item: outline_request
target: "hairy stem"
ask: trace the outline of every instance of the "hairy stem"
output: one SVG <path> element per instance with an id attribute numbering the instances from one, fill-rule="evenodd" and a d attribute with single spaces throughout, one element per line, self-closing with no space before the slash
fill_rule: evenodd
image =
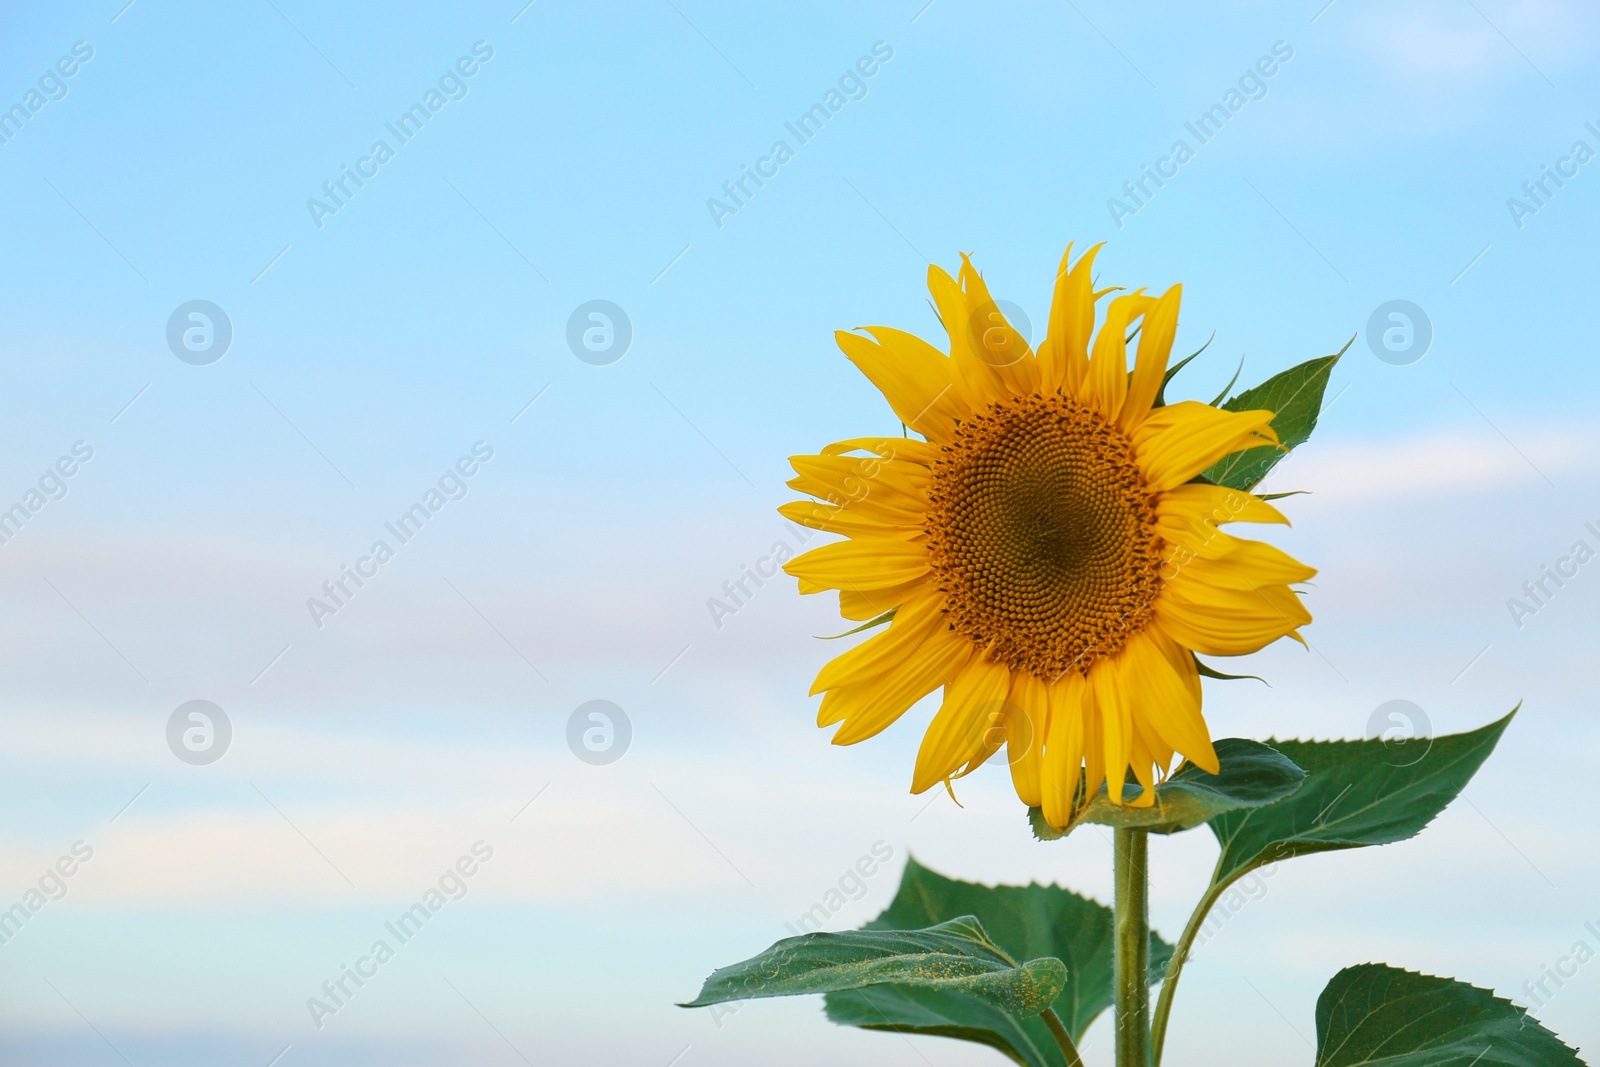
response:
<path id="1" fill-rule="evenodd" d="M 1149 989 L 1148 852 L 1148 830 L 1117 828 L 1114 833 L 1114 929 L 1115 1067 L 1150 1067 Z"/>
<path id="2" fill-rule="evenodd" d="M 1063 1022 L 1053 1008 L 1047 1008 L 1041 1015 L 1062 1053 L 1068 1067 L 1082 1067 L 1082 1060 Z"/>

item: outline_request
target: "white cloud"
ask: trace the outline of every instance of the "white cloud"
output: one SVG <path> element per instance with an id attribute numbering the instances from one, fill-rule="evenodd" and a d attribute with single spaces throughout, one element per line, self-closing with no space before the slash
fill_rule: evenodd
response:
<path id="1" fill-rule="evenodd" d="M 1424 498 L 1480 494 L 1509 486 L 1542 484 L 1542 475 L 1553 478 L 1591 461 L 1600 455 L 1594 436 L 1570 430 L 1513 431 L 1509 441 L 1489 426 L 1483 425 L 1386 440 L 1314 440 L 1278 465 L 1261 487 L 1266 492 L 1306 490 L 1351 502 L 1388 503 L 1396 498 Z"/>
<path id="2" fill-rule="evenodd" d="M 1523 0 L 1514 4 L 1460 4 L 1408 3 L 1361 6 L 1348 22 L 1346 34 L 1356 47 L 1375 56 L 1395 79 L 1439 88 L 1477 81 L 1518 67 L 1533 76 L 1530 63 L 1550 73 L 1592 47 L 1596 26 L 1591 6 L 1547 0 Z"/>

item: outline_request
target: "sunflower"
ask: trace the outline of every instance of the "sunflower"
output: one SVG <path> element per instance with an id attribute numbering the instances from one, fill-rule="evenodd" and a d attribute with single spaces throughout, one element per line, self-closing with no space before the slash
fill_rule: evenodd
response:
<path id="1" fill-rule="evenodd" d="M 849 745 L 876 735 L 936 688 L 944 693 L 920 746 L 911 783 L 914 794 L 971 772 L 1005 745 L 1017 796 L 1059 828 L 1105 783 L 1110 801 L 1121 804 L 1129 770 L 1143 787 L 1131 804 L 1148 804 L 1178 755 L 1215 774 L 1219 767 L 1202 709 L 1198 653 L 1223 657 L 1252 653 L 1312 621 L 1291 585 L 1316 573 L 1273 546 L 1222 533 L 1227 522 L 1287 523 L 1277 508 L 1251 493 L 1210 483 L 1200 474 L 1233 452 L 1277 443 L 1270 411 L 1230 411 L 1192 401 L 1164 404 L 1161 396 L 1178 317 L 1181 285 L 1155 298 L 1140 290 L 1111 298 L 1096 335 L 1097 304 L 1115 289 L 1094 290 L 1090 274 L 1098 245 L 1072 263 L 1070 245 L 1058 275 L 1045 339 L 1037 351 L 1008 323 L 965 255 L 957 279 L 931 265 L 928 286 L 949 340 L 949 355 L 915 336 L 886 326 L 835 334 L 843 352 L 883 393 L 907 435 L 850 439 L 791 460 L 797 475 L 788 485 L 814 498 L 779 509 L 796 523 L 845 536 L 786 563 L 803 594 L 837 590 L 844 618 L 887 627 L 825 665 L 816 679 L 820 727 L 839 725 L 832 742 Z M 1137 321 L 1137 348 L 1130 373 L 1127 340 Z"/>

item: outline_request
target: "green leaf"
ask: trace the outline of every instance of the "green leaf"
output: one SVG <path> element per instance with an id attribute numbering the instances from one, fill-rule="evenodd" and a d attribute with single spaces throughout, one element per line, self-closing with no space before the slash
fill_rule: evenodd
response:
<path id="1" fill-rule="evenodd" d="M 1067 981 L 1067 969 L 1060 959 L 1038 957 L 1020 965 L 991 941 L 977 918 L 969 914 L 917 930 L 866 930 L 810 933 L 781 940 L 754 958 L 713 971 L 695 1000 L 682 1006 L 699 1007 L 735 1000 L 832 992 L 891 983 L 954 993 L 984 1001 L 1011 1015 L 1037 1015 L 1054 1001 Z"/>
<path id="2" fill-rule="evenodd" d="M 1045 1025 L 1038 1017 L 1020 1018 L 1008 1014 L 986 1002 L 945 992 L 900 985 L 884 985 L 845 992 L 828 993 L 825 999 L 826 1016 L 832 1022 L 881 1032 L 910 1033 L 964 1040 L 992 1047 L 1023 1067 L 1064 1067 L 1065 1061 Z"/>
<path id="3" fill-rule="evenodd" d="M 994 942 L 1013 958 L 1053 957 L 1062 961 L 1071 977 L 1052 1005 L 1075 1040 L 1081 1037 L 1095 1017 L 1112 1004 L 1112 911 L 1106 906 L 1056 886 L 989 886 L 946 878 L 913 860 L 909 860 L 895 899 L 884 912 L 866 926 L 868 930 L 916 929 L 956 914 L 975 914 Z M 893 985 L 827 995 L 827 1016 L 835 1022 L 867 1028 L 953 1037 L 986 1044 L 1031 1067 L 1059 1067 L 1064 1061 L 1045 1024 L 1036 1016 L 1016 1018 L 974 999 L 931 989 Z M 1170 959 L 1172 947 L 1152 932 L 1150 944 L 1150 981 L 1155 985 Z"/>
<path id="4" fill-rule="evenodd" d="M 1420 832 L 1460 792 L 1489 755 L 1516 711 L 1503 718 L 1471 732 L 1432 738 L 1422 758 L 1409 755 L 1417 741 L 1409 742 L 1405 759 L 1397 758 L 1395 747 L 1379 739 L 1348 741 L 1269 741 L 1272 746 L 1307 772 L 1308 777 L 1295 793 L 1265 806 L 1222 813 L 1209 820 L 1222 848 L 1212 883 L 1222 887 L 1256 868 L 1281 859 L 1323 851 L 1384 844 L 1407 839 Z"/>
<path id="5" fill-rule="evenodd" d="M 1507 717 L 1471 732 L 1428 739 L 1421 757 L 1414 756 L 1418 742 L 1408 742 L 1403 755 L 1381 739 L 1358 741 L 1270 741 L 1271 745 L 1307 772 L 1305 780 L 1294 793 L 1265 805 L 1224 812 L 1208 820 L 1221 848 L 1210 883 L 1182 932 L 1174 965 L 1163 984 L 1155 1015 L 1156 1046 L 1164 1041 L 1169 1010 L 1182 966 L 1212 907 L 1235 881 L 1256 869 L 1293 856 L 1396 842 L 1416 835 L 1461 791 L 1490 753 L 1515 713 L 1515 708 Z"/>
<path id="6" fill-rule="evenodd" d="M 1349 346 L 1348 342 L 1340 352 L 1301 363 L 1227 400 L 1221 407 L 1230 411 L 1266 410 L 1274 412 L 1272 424 L 1282 448 L 1268 445 L 1246 449 L 1222 458 L 1202 475 L 1208 482 L 1242 490 L 1252 489 L 1290 451 L 1308 439 L 1316 425 L 1325 391 L 1332 369 Z"/>
<path id="7" fill-rule="evenodd" d="M 1425 975 L 1379 964 L 1366 964 L 1345 969 L 1333 978 L 1319 998 L 1316 1010 L 1317 1067 L 1362 1067 L 1379 1063 L 1387 1067 L 1583 1067 L 1577 1053 L 1527 1014 L 1526 1010 L 1486 990 L 1455 980 Z"/>
<path id="8" fill-rule="evenodd" d="M 1193 828 L 1226 812 L 1254 808 L 1279 800 L 1297 791 L 1307 774 L 1290 758 L 1264 743 L 1238 738 L 1227 738 L 1214 742 L 1221 772 L 1214 776 L 1188 761 L 1165 782 L 1156 785 L 1154 804 L 1144 808 L 1133 807 L 1131 802 L 1143 792 L 1138 784 L 1125 784 L 1122 805 L 1113 805 L 1104 787 L 1074 818 L 1071 824 L 1060 831 L 1051 827 L 1038 807 L 1029 810 L 1035 836 L 1042 840 L 1058 840 L 1084 821 L 1121 828 L 1141 828 L 1165 834 Z"/>

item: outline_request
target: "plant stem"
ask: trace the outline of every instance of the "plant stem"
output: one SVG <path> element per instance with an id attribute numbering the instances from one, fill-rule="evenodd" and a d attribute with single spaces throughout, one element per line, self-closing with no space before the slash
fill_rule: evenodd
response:
<path id="1" fill-rule="evenodd" d="M 1229 882 L 1221 885 L 1213 883 L 1194 910 L 1176 945 L 1167 967 L 1155 1010 L 1151 1041 L 1154 1063 L 1159 1065 L 1162 1057 L 1168 1020 L 1179 977 L 1203 922 Z"/>
<path id="2" fill-rule="evenodd" d="M 1114 832 L 1114 966 L 1115 1004 L 1115 1067 L 1150 1067 L 1149 993 L 1148 850 L 1148 830 L 1118 827 Z"/>
<path id="3" fill-rule="evenodd" d="M 1068 1067 L 1082 1067 L 1082 1060 L 1071 1038 L 1062 1021 L 1053 1008 L 1047 1008 L 1041 1015 L 1062 1053 Z"/>

